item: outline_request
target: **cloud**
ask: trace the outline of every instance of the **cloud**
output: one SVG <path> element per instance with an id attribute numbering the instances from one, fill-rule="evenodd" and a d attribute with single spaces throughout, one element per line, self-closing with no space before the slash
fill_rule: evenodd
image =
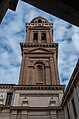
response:
<path id="1" fill-rule="evenodd" d="M 40 16 L 45 17 L 49 22 L 53 23 L 54 37 L 54 42 L 55 42 L 59 43 L 58 58 L 58 63 L 60 79 L 62 84 L 67 84 L 70 77 L 76 64 L 77 60 L 79 57 L 79 41 L 78 43 L 79 35 L 79 28 L 60 19 L 41 10 L 23 2 L 20 0 L 19 0 L 17 8 L 15 12 L 13 12 L 10 10 L 7 12 L 0 26 L 0 83 L 17 83 L 19 79 L 20 68 L 21 62 L 21 51 L 19 43 L 21 42 L 25 42 L 26 40 L 26 23 L 31 21 L 34 18 Z"/>
<path id="2" fill-rule="evenodd" d="M 5 68 L 0 68 L 0 77 L 1 75 L 0 82 L 2 84 L 15 84 L 16 83 L 17 84 L 18 83 L 19 71 L 19 67 L 17 68 L 11 67 L 13 68 L 9 67 L 10 69 L 10 70 L 7 68 L 3 69 Z"/>

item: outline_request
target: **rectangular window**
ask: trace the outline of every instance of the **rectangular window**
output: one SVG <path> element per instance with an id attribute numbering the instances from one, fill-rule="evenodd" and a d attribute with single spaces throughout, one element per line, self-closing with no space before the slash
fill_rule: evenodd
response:
<path id="1" fill-rule="evenodd" d="M 11 106 L 11 104 L 13 93 L 7 93 L 6 104 L 7 106 Z"/>
<path id="2" fill-rule="evenodd" d="M 41 38 L 42 40 L 46 40 L 46 32 L 42 32 Z"/>
<path id="3" fill-rule="evenodd" d="M 75 119 L 77 118 L 77 113 L 75 105 L 74 99 L 73 97 L 72 102 L 73 110 Z"/>
<path id="4" fill-rule="evenodd" d="M 35 32 L 33 38 L 33 40 L 36 40 L 37 42 L 38 38 L 38 32 Z"/>
<path id="5" fill-rule="evenodd" d="M 70 119 L 69 109 L 67 105 L 67 111 L 68 119 Z"/>

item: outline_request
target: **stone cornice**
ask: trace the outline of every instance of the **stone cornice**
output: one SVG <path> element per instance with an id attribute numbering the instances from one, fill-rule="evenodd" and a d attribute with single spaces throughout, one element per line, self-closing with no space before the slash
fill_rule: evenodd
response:
<path id="1" fill-rule="evenodd" d="M 3 109 L 17 110 L 22 110 L 35 111 L 43 111 L 56 110 L 62 110 L 64 109 L 60 106 L 55 106 L 41 107 L 36 107 L 22 106 L 12 106 L 0 105 L 0 108 Z"/>
<path id="2" fill-rule="evenodd" d="M 14 84 L 0 84 L 0 89 L 14 89 L 12 88 L 16 85 Z"/>
<path id="3" fill-rule="evenodd" d="M 20 43 L 21 50 L 23 50 L 23 48 L 31 48 L 35 47 L 33 48 L 37 47 L 36 48 L 40 47 L 47 48 L 54 48 L 58 49 L 58 43 L 49 43 L 51 44 L 47 43 L 37 44 L 30 43 L 24 44 L 26 43 Z"/>
<path id="4" fill-rule="evenodd" d="M 23 106 L 11 106 L 10 109 L 13 110 L 22 110 L 35 111 L 43 111 L 56 110 L 62 110 L 64 109 L 60 106 L 55 106 L 43 107 L 35 107 Z"/>
<path id="5" fill-rule="evenodd" d="M 15 85 L 15 89 L 21 89 L 26 90 L 24 89 L 29 90 L 60 90 L 64 89 L 64 86 L 58 85 L 59 86 L 55 85 L 51 86 L 49 85 L 45 86 L 47 85 L 39 85 L 35 86 L 37 85 L 31 85 L 33 86 L 30 85 L 28 86 L 18 86 L 16 87 Z"/>
<path id="6" fill-rule="evenodd" d="M 27 28 L 29 26 L 37 26 L 35 27 L 42 26 L 48 26 L 46 27 L 51 26 L 52 28 L 53 24 L 54 23 L 26 23 Z"/>
<path id="7" fill-rule="evenodd" d="M 21 90 L 63 90 L 64 92 L 64 85 L 16 85 L 12 84 L 14 85 L 6 84 L 0 84 L 0 89 L 8 89 Z"/>

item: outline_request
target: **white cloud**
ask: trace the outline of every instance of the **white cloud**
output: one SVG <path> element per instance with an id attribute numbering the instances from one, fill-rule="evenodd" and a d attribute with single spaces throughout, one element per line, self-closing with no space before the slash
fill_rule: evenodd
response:
<path id="1" fill-rule="evenodd" d="M 6 84 L 15 84 L 16 83 L 17 85 L 18 81 L 19 73 L 19 67 L 18 69 L 16 68 L 11 67 L 13 68 L 11 68 L 10 66 L 10 70 L 5 69 L 7 70 L 5 70 L 1 68 L 0 69 L 1 72 L 0 73 L 1 78 L 0 79 L 0 83 L 3 84 L 1 83 Z"/>
<path id="2" fill-rule="evenodd" d="M 74 48 L 79 52 L 79 28 L 74 26 L 73 29 L 72 41 L 73 41 Z"/>
<path id="3" fill-rule="evenodd" d="M 59 62 L 58 62 L 60 78 L 61 79 L 61 83 L 66 84 L 68 81 L 75 66 L 76 62 L 79 57 L 79 41 L 78 43 L 79 35 L 79 28 L 76 27 L 64 21 L 49 14 L 30 5 L 23 2 L 19 0 L 19 2 L 17 8 L 15 12 L 13 12 L 10 10 L 9 9 L 1 25 L 0 26 L 0 43 L 4 45 L 0 47 L 0 70 L 1 68 L 0 77 L 0 82 L 3 83 L 17 83 L 19 79 L 19 73 L 21 61 L 21 52 L 19 43 L 21 42 L 25 42 L 26 38 L 26 28 L 25 24 L 26 22 L 30 22 L 33 18 L 40 16 L 45 17 L 49 22 L 53 22 L 54 24 L 54 42 L 58 42 L 59 44 Z"/>

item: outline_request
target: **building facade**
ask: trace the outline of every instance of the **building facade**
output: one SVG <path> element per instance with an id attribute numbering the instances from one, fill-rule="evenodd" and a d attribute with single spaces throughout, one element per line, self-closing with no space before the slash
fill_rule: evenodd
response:
<path id="1" fill-rule="evenodd" d="M 71 77 L 66 89 L 63 97 L 62 104 L 61 104 L 64 108 L 65 119 L 79 119 L 79 59 L 74 70 Z"/>
<path id="2" fill-rule="evenodd" d="M 46 19 L 41 17 L 34 18 L 31 22 L 26 24 L 26 39 L 25 43 L 21 43 L 22 57 L 22 61 L 20 73 L 19 81 L 18 85 L 0 85 L 0 119 L 45 119 L 64 119 L 64 111 L 61 105 L 63 95 L 64 91 L 64 85 L 60 85 L 58 70 L 58 44 L 53 42 L 53 24 L 49 23 Z"/>

